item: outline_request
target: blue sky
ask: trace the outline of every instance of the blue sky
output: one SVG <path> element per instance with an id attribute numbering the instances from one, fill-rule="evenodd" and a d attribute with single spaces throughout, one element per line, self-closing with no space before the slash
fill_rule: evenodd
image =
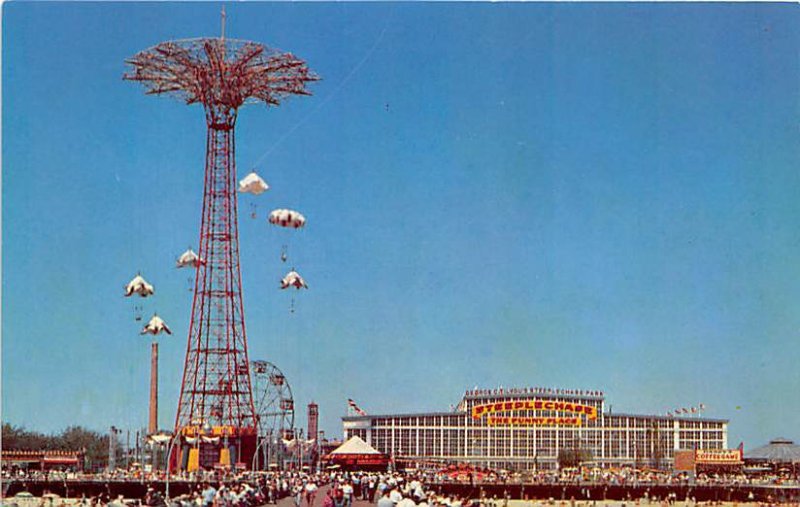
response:
<path id="1" fill-rule="evenodd" d="M 275 362 L 287 375 L 300 408 L 313 399 L 320 404 L 322 430 L 338 436 L 348 396 L 370 413 L 445 410 L 471 387 L 526 386 L 603 389 L 614 412 L 655 413 L 704 402 L 709 416 L 730 418 L 730 445 L 758 446 L 778 434 L 800 439 L 793 421 L 800 412 L 800 188 L 798 8 L 790 4 L 544 4 L 229 3 L 227 35 L 290 50 L 324 78 L 311 86 L 315 96 L 290 99 L 281 108 L 245 107 L 236 126 L 239 174 L 255 167 L 273 188 L 258 198 L 241 198 L 240 243 L 250 356 Z M 198 241 L 205 131 L 201 107 L 144 95 L 140 86 L 121 80 L 125 58 L 166 39 L 218 35 L 219 3 L 3 3 L 3 177 L 2 420 L 50 433 L 72 424 L 134 428 L 146 425 L 149 340 L 139 336 L 131 301 L 122 297 L 122 286 L 139 271 L 157 288 L 145 311 L 160 313 L 176 334 L 161 340 L 161 426 L 174 422 L 191 302 L 186 273 L 173 268 L 176 256 Z M 276 284 L 288 268 L 279 261 L 282 243 L 311 288 L 296 296 L 296 313 Z M 291 234 L 265 223 L 269 209 L 295 207 L 308 217 L 307 229 Z M 249 205 L 256 204 L 259 219 L 249 218 Z"/>

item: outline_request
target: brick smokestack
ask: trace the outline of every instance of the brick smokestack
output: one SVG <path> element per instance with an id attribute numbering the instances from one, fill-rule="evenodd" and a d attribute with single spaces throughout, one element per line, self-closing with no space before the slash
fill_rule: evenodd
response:
<path id="1" fill-rule="evenodd" d="M 308 439 L 318 439 L 318 405 L 312 401 L 308 406 L 307 436 Z M 318 442 L 315 442 L 315 448 Z"/>
<path id="2" fill-rule="evenodd" d="M 150 388 L 149 411 L 149 415 L 148 434 L 155 434 L 158 430 L 158 343 L 153 341 L 151 348 L 151 367 Z"/>

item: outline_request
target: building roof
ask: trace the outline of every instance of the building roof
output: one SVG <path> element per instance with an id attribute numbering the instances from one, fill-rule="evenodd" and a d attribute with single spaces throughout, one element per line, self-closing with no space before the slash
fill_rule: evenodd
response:
<path id="1" fill-rule="evenodd" d="M 745 453 L 745 458 L 751 460 L 755 460 L 775 462 L 800 462 L 800 445 L 796 445 L 793 441 L 785 438 L 775 438 L 766 445 L 752 450 Z"/>
<path id="2" fill-rule="evenodd" d="M 341 417 L 343 421 L 361 421 L 379 418 L 408 417 L 452 416 L 464 416 L 469 417 L 469 411 L 458 411 L 444 412 L 401 413 L 391 414 L 346 415 Z M 604 418 L 628 417 L 667 420 L 712 422 L 729 423 L 728 419 L 715 418 L 692 416 L 687 415 L 683 416 L 672 416 L 644 414 L 612 413 L 606 412 L 602 414 Z"/>
<path id="3" fill-rule="evenodd" d="M 381 455 L 381 453 L 368 444 L 358 436 L 354 436 L 329 454 L 334 455 L 346 455 L 350 454 L 363 455 L 372 454 L 377 455 Z"/>
<path id="4" fill-rule="evenodd" d="M 665 420 L 692 421 L 728 423 L 729 419 L 713 418 L 703 416 L 689 415 L 669 415 L 647 414 L 636 414 L 611 412 L 607 412 L 602 415 L 606 418 L 617 417 L 639 418 L 643 418 Z"/>

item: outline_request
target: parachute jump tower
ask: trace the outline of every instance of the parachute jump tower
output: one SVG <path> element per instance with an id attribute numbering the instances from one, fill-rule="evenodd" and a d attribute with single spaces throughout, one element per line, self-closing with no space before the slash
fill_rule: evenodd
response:
<path id="1" fill-rule="evenodd" d="M 147 94 L 175 96 L 189 104 L 199 103 L 204 107 L 207 130 L 203 203 L 194 292 L 181 391 L 176 416 L 174 450 L 180 442 L 180 455 L 170 455 L 171 468 L 180 460 L 180 468 L 191 470 L 222 464 L 249 463 L 255 450 L 258 423 L 251 388 L 239 257 L 234 130 L 238 109 L 249 102 L 278 106 L 285 97 L 310 94 L 305 85 L 318 79 L 303 61 L 292 55 L 254 42 L 224 38 L 224 10 L 220 38 L 202 38 L 167 41 L 138 53 L 126 61 L 129 67 L 122 79 L 141 82 Z"/>

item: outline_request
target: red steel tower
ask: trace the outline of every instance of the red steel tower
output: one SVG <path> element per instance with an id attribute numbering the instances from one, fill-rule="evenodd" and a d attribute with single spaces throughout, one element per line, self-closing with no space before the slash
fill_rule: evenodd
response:
<path id="1" fill-rule="evenodd" d="M 226 39 L 222 36 L 163 42 L 134 56 L 125 62 L 130 66 L 123 79 L 142 82 L 148 94 L 168 94 L 182 99 L 188 104 L 200 103 L 204 107 L 207 129 L 204 193 L 194 292 L 182 383 L 175 423 L 175 433 L 181 435 L 182 467 L 192 470 L 198 467 L 249 461 L 254 451 L 258 423 L 251 390 L 239 256 L 234 131 L 238 110 L 243 104 L 260 102 L 275 107 L 289 95 L 309 95 L 305 85 L 318 79 L 303 61 L 292 55 L 254 42 Z"/>

